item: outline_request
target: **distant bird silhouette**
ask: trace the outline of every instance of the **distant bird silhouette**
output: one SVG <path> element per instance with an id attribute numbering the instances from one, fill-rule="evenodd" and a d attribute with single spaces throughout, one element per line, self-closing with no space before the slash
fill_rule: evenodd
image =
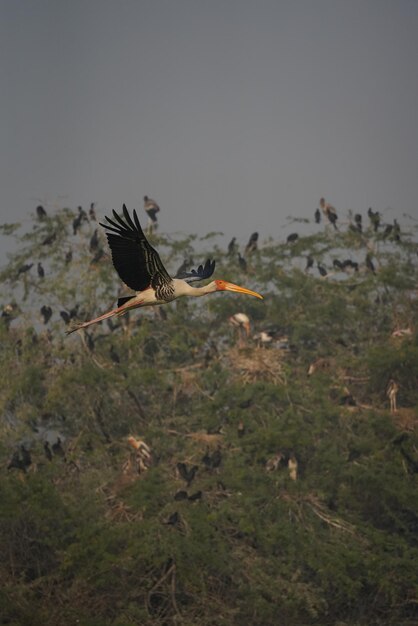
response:
<path id="1" fill-rule="evenodd" d="M 329 221 L 333 226 L 335 230 L 339 230 L 336 224 L 338 218 L 336 210 L 330 203 L 326 202 L 323 196 L 320 200 L 320 206 L 325 216 L 327 217 Z"/>
<path id="2" fill-rule="evenodd" d="M 258 240 L 259 236 L 258 232 L 254 232 L 250 237 L 245 249 L 245 254 L 248 255 L 252 254 L 253 252 L 257 250 L 258 244 Z"/>
<path id="3" fill-rule="evenodd" d="M 46 236 L 40 244 L 44 246 L 52 244 L 56 239 L 57 234 L 55 233 L 57 232 L 54 232 L 49 235 Z"/>
<path id="4" fill-rule="evenodd" d="M 43 219 L 47 216 L 47 213 L 42 205 L 39 205 L 36 207 L 36 211 L 38 219 L 42 220 Z"/>
<path id="5" fill-rule="evenodd" d="M 180 525 L 180 517 L 178 513 L 179 512 L 173 512 L 164 523 L 167 525 L 176 526 Z"/>
<path id="6" fill-rule="evenodd" d="M 318 207 L 315 211 L 315 223 L 319 224 L 321 221 L 321 213 Z"/>
<path id="7" fill-rule="evenodd" d="M 40 261 L 39 263 L 38 261 L 37 270 L 39 278 L 44 278 L 45 274 L 44 268 L 43 267 Z"/>
<path id="8" fill-rule="evenodd" d="M 45 457 L 46 457 L 48 461 L 52 461 L 52 454 L 49 443 L 48 441 L 45 441 L 43 446 L 44 450 Z"/>
<path id="9" fill-rule="evenodd" d="M 59 436 L 56 441 L 52 445 L 52 452 L 54 455 L 62 457 L 65 461 L 65 453 L 64 449 L 62 445 L 61 439 Z"/>
<path id="10" fill-rule="evenodd" d="M 327 276 L 328 273 L 324 266 L 322 265 L 318 262 L 317 265 L 318 270 L 321 276 L 323 277 Z"/>
<path id="11" fill-rule="evenodd" d="M 46 305 L 43 305 L 40 310 L 44 325 L 45 324 L 47 324 L 52 316 L 53 312 L 50 306 Z"/>
<path id="12" fill-rule="evenodd" d="M 374 212 L 370 206 L 367 212 L 372 226 L 374 230 L 376 233 L 378 229 L 380 224 L 380 215 L 378 211 Z"/>
<path id="13" fill-rule="evenodd" d="M 179 501 L 188 499 L 188 495 L 186 491 L 184 490 L 178 490 L 174 496 L 174 500 Z"/>
<path id="14" fill-rule="evenodd" d="M 99 240 L 98 229 L 96 228 L 90 240 L 89 245 L 90 252 L 95 252 L 98 248 L 99 244 Z"/>
<path id="15" fill-rule="evenodd" d="M 29 263 L 31 264 L 25 264 L 19 267 L 17 274 L 18 278 L 21 275 L 26 273 L 33 267 L 33 263 Z"/>
<path id="16" fill-rule="evenodd" d="M 369 252 L 366 256 L 365 262 L 366 264 L 367 269 L 373 273 L 374 274 L 376 273 L 375 266 L 372 260 L 371 255 Z"/>
<path id="17" fill-rule="evenodd" d="M 91 221 L 96 221 L 95 203 L 96 202 L 92 202 L 90 205 L 89 213 L 89 217 Z"/>
<path id="18" fill-rule="evenodd" d="M 68 312 L 64 310 L 62 310 L 61 312 L 60 310 L 60 315 L 63 320 L 66 323 L 64 324 L 69 324 L 71 320 L 71 318 Z"/>
<path id="19" fill-rule="evenodd" d="M 195 465 L 194 465 L 190 468 L 188 468 L 186 464 L 182 462 L 178 462 L 176 467 L 181 478 L 186 481 L 188 488 L 194 479 L 199 466 Z"/>
<path id="20" fill-rule="evenodd" d="M 306 260 L 306 264 L 305 271 L 306 272 L 313 267 L 314 263 L 314 259 L 313 257 L 309 255 Z"/>
<path id="21" fill-rule="evenodd" d="M 400 241 L 400 237 L 401 231 L 400 227 L 396 219 L 394 219 L 393 228 L 393 232 L 394 238 L 396 241 Z"/>
<path id="22" fill-rule="evenodd" d="M 362 215 L 358 213 L 356 213 L 354 217 L 354 220 L 356 225 L 356 229 L 360 232 L 362 232 Z"/>
<path id="23" fill-rule="evenodd" d="M 238 263 L 241 270 L 242 271 L 245 273 L 247 272 L 248 267 L 247 262 L 243 256 L 238 252 Z"/>
<path id="24" fill-rule="evenodd" d="M 299 236 L 297 233 L 292 233 L 288 235 L 287 239 L 287 243 L 294 243 L 298 240 Z"/>
<path id="25" fill-rule="evenodd" d="M 219 445 L 216 450 L 210 455 L 208 448 L 205 454 L 202 459 L 202 463 L 209 469 L 215 469 L 219 467 L 222 461 L 222 454 Z"/>
<path id="26" fill-rule="evenodd" d="M 383 238 L 385 239 L 390 236 L 393 230 L 393 226 L 392 224 L 388 224 L 385 228 L 383 234 Z"/>
<path id="27" fill-rule="evenodd" d="M 152 199 L 146 195 L 143 197 L 144 205 L 144 209 L 148 216 L 148 229 L 151 230 L 156 227 L 158 223 L 157 214 L 160 210 L 159 205 Z"/>
<path id="28" fill-rule="evenodd" d="M 229 243 L 228 245 L 227 252 L 228 256 L 234 256 L 234 255 L 236 251 L 236 237 L 233 237 Z"/>
<path id="29" fill-rule="evenodd" d="M 344 269 L 343 263 L 337 259 L 334 259 L 333 262 L 333 267 L 337 270 L 339 270 L 343 271 Z"/>

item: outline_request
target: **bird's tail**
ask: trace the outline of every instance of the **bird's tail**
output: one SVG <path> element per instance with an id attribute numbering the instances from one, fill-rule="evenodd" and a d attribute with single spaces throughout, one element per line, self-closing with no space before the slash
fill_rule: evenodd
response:
<path id="1" fill-rule="evenodd" d="M 77 324 L 73 326 L 73 327 L 66 331 L 67 336 L 68 335 L 78 330 L 86 328 L 91 325 L 97 323 L 114 316 L 124 314 L 128 309 L 137 307 L 128 306 L 127 301 L 125 303 L 110 311 L 100 316 L 86 322 Z"/>

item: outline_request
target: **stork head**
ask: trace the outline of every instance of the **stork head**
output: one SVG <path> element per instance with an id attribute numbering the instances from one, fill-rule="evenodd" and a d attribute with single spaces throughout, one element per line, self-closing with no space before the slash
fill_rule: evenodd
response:
<path id="1" fill-rule="evenodd" d="M 245 294 L 254 296 L 260 299 L 264 299 L 262 295 L 258 293 L 243 287 L 234 284 L 223 280 L 216 280 L 212 283 L 214 286 L 213 291 L 228 291 Z"/>

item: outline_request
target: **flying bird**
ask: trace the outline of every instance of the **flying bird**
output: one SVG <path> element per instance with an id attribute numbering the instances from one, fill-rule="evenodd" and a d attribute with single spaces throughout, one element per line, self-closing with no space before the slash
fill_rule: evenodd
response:
<path id="1" fill-rule="evenodd" d="M 190 272 L 184 272 L 181 276 L 171 277 L 165 268 L 157 252 L 149 243 L 141 227 L 136 211 L 133 210 L 133 219 L 123 204 L 123 218 L 113 210 L 113 219 L 106 217 L 108 224 L 100 223 L 107 230 L 106 234 L 111 251 L 113 264 L 120 278 L 131 289 L 137 294 L 118 298 L 117 307 L 98 317 L 80 324 L 69 330 L 68 334 L 77 330 L 117 315 L 122 315 L 132 309 L 147 306 L 162 305 L 184 296 L 198 297 L 219 291 L 228 291 L 250 295 L 263 299 L 259 293 L 223 280 L 215 280 L 200 288 L 194 287 L 188 283 L 209 278 L 213 274 L 215 267 L 215 261 L 207 260 L 205 264 Z"/>

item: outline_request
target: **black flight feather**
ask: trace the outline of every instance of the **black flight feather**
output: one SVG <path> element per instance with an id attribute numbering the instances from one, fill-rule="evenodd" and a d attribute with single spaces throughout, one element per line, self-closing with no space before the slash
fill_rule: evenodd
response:
<path id="1" fill-rule="evenodd" d="M 167 272 L 157 252 L 149 243 L 144 234 L 135 210 L 133 212 L 133 220 L 124 204 L 123 205 L 123 217 L 117 214 L 115 210 L 112 211 L 113 219 L 106 216 L 107 223 L 99 223 L 107 230 L 106 234 L 111 251 L 113 264 L 120 278 L 127 286 L 136 291 L 141 291 L 149 287 L 153 287 L 161 298 L 169 300 L 174 291 L 171 278 Z"/>
<path id="2" fill-rule="evenodd" d="M 189 272 L 184 271 L 177 274 L 175 278 L 184 279 L 188 282 L 200 281 L 211 277 L 214 272 L 216 262 L 213 260 L 207 259 L 204 265 L 200 265 L 197 269 L 193 269 Z"/>

